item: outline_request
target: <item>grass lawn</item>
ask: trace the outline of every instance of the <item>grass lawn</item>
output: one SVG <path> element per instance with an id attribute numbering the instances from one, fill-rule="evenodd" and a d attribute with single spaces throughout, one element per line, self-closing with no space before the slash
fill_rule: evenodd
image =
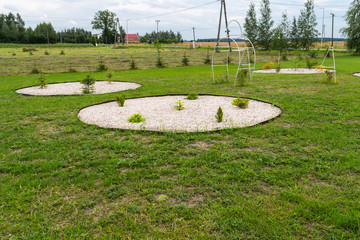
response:
<path id="1" fill-rule="evenodd" d="M 39 75 L 26 75 L 31 69 L 30 55 L 15 47 L 16 55 L 12 56 L 9 48 L 1 48 L 0 79 L 0 239 L 85 239 L 89 238 L 112 239 L 360 239 L 360 79 L 352 76 L 352 72 L 360 72 L 360 58 L 340 53 L 337 59 L 338 84 L 325 84 L 313 75 L 254 74 L 253 84 L 243 87 L 234 87 L 232 83 L 212 84 L 211 66 L 198 63 L 194 66 L 180 67 L 182 51 L 177 63 L 162 69 L 149 68 L 131 71 L 112 68 L 114 80 L 140 83 L 144 87 L 126 92 L 127 97 L 197 93 L 249 97 L 273 103 L 282 107 L 282 116 L 264 125 L 248 128 L 206 133 L 164 133 L 103 129 L 85 124 L 77 119 L 77 112 L 83 107 L 115 99 L 117 93 L 84 96 L 26 97 L 15 93 L 15 89 L 36 85 Z M 55 47 L 48 49 L 53 60 L 48 63 L 45 76 L 48 83 L 79 81 L 86 77 L 87 72 L 65 73 L 64 66 L 54 64 L 63 61 L 63 57 L 80 59 L 99 58 L 99 52 L 85 48 L 66 49 L 66 55 L 55 55 L 61 50 Z M 105 59 L 122 56 L 121 50 L 111 51 L 107 49 L 100 53 Z M 193 58 L 202 59 L 206 54 L 206 48 L 191 52 Z M 99 80 L 106 80 L 106 72 L 93 72 L 92 76 Z M 146 56 L 155 49 L 126 49 L 125 51 L 139 51 Z M 292 61 L 282 62 L 282 67 L 293 66 Z M 262 60 L 271 60 L 271 56 L 263 55 Z M 92 71 L 97 63 L 92 62 Z"/>

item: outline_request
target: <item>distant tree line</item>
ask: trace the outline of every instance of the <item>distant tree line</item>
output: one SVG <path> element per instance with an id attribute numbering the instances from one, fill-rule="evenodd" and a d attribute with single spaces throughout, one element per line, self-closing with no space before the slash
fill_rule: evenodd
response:
<path id="1" fill-rule="evenodd" d="M 182 36 L 179 31 L 175 34 L 172 30 L 168 31 L 159 31 L 158 33 L 154 31 L 151 33 L 147 33 L 143 36 L 140 38 L 140 42 L 145 43 L 152 43 L 158 40 L 161 43 L 176 43 L 183 42 Z"/>
<path id="2" fill-rule="evenodd" d="M 66 29 L 57 33 L 57 36 L 58 42 L 65 43 L 88 43 L 94 40 L 93 39 L 92 33 L 81 28 L 72 28 L 70 29 Z"/>
<path id="3" fill-rule="evenodd" d="M 317 24 L 314 8 L 314 0 L 307 0 L 304 5 L 304 9 L 301 10 L 298 18 L 293 17 L 292 21 L 289 20 L 286 12 L 282 13 L 282 18 L 280 23 L 277 27 L 273 28 L 274 22 L 271 17 L 270 0 L 261 0 L 260 17 L 258 20 L 256 17 L 255 5 L 251 2 L 246 17 L 244 27 L 247 38 L 253 42 L 257 46 L 266 50 L 273 49 L 281 51 L 288 48 L 298 49 L 299 48 L 310 49 L 318 39 L 319 32 L 315 28 Z"/>

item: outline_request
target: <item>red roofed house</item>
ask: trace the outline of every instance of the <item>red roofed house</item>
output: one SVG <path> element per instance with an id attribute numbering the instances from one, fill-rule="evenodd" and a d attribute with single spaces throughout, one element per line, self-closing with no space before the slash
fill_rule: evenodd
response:
<path id="1" fill-rule="evenodd" d="M 140 43 L 139 36 L 136 34 L 126 34 L 125 38 L 125 42 L 132 43 Z"/>

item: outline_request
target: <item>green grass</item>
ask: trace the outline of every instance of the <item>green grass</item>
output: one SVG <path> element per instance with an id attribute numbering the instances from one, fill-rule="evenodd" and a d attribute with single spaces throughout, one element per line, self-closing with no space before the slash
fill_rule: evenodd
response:
<path id="1" fill-rule="evenodd" d="M 0 239 L 81 239 L 85 238 L 178 239 L 194 238 L 199 239 L 359 239 L 360 211 L 360 99 L 359 78 L 353 77 L 352 72 L 359 72 L 360 57 L 342 56 L 337 58 L 338 84 L 325 84 L 312 75 L 255 74 L 251 85 L 244 87 L 233 87 L 233 78 L 230 83 L 212 84 L 211 66 L 195 66 L 113 72 L 113 81 L 131 81 L 139 83 L 144 87 L 126 92 L 127 98 L 169 94 L 215 94 L 254 98 L 274 103 L 282 108 L 284 114 L 270 123 L 254 127 L 207 133 L 164 133 L 103 129 L 82 123 L 75 117 L 80 108 L 114 99 L 118 93 L 85 96 L 27 97 L 15 94 L 16 89 L 37 84 L 38 75 L 16 75 L 21 68 L 0 78 Z M 47 83 L 82 81 L 87 72 L 75 73 L 56 73 L 46 74 Z M 106 73 L 91 73 L 95 79 L 106 80 Z M 282 67 L 293 65 L 289 62 L 283 62 Z"/>

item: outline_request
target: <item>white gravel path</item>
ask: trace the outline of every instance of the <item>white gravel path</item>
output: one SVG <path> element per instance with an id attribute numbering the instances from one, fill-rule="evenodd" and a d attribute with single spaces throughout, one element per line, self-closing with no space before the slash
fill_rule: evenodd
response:
<path id="1" fill-rule="evenodd" d="M 318 69 L 313 69 L 301 68 L 295 69 L 297 70 L 290 68 L 282 68 L 279 73 L 280 74 L 313 74 L 324 73 Z M 256 70 L 252 72 L 259 73 L 276 73 L 276 69 L 268 69 L 266 70 Z"/>
<path id="2" fill-rule="evenodd" d="M 354 73 L 353 75 L 356 77 L 360 77 L 360 73 Z"/>
<path id="3" fill-rule="evenodd" d="M 184 132 L 209 131 L 226 128 L 245 127 L 255 125 L 274 118 L 281 114 L 281 109 L 271 104 L 253 100 L 250 100 L 248 109 L 241 109 L 231 104 L 235 98 L 223 96 L 201 96 L 196 100 L 186 100 L 186 96 L 178 95 L 180 96 L 168 96 L 150 97 L 134 99 L 126 99 L 124 107 L 119 107 L 115 101 L 87 107 L 78 112 L 78 116 L 80 120 L 88 124 L 96 125 L 105 128 L 115 128 L 139 130 L 167 131 Z M 135 113 L 139 113 L 147 120 L 142 123 L 131 123 L 126 120 Z M 215 116 L 220 105 L 224 113 L 224 120 L 221 124 L 217 122 Z M 180 111 L 174 108 L 175 104 L 180 99 L 184 104 L 185 109 Z"/>
<path id="4" fill-rule="evenodd" d="M 45 96 L 56 95 L 76 95 L 83 94 L 82 91 L 83 85 L 79 82 L 67 82 L 69 83 L 64 83 L 48 84 L 46 88 L 41 89 L 37 86 L 20 89 L 16 90 L 17 93 L 29 95 Z M 98 81 L 94 83 L 95 91 L 93 94 L 99 94 L 116 92 L 123 91 L 130 89 L 135 89 L 141 87 L 141 85 L 136 83 L 128 82 L 119 82 L 113 81 L 111 84 L 106 81 Z"/>

